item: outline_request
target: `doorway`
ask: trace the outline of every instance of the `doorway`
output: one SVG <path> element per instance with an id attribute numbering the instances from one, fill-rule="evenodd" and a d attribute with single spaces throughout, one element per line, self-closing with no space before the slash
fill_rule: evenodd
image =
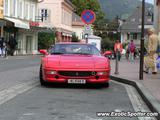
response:
<path id="1" fill-rule="evenodd" d="M 32 52 L 32 36 L 26 36 L 26 52 L 27 54 L 31 54 Z"/>

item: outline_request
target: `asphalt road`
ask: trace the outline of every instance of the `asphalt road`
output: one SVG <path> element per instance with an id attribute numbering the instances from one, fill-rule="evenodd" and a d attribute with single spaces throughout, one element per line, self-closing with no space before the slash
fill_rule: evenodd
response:
<path id="1" fill-rule="evenodd" d="M 61 86 L 57 87 L 53 86 L 47 87 L 42 87 L 39 85 L 28 91 L 23 94 L 19 95 L 13 99 L 5 103 L 0 106 L 0 120 L 102 120 L 100 119 L 109 120 L 113 120 L 113 118 L 101 118 L 96 117 L 96 113 L 99 112 L 109 112 L 118 110 L 123 111 L 131 111 L 135 112 L 131 104 L 130 100 L 124 87 L 118 84 L 112 83 L 111 82 L 111 86 L 108 90 L 108 88 L 89 88 L 80 86 L 76 87 L 70 86 L 69 87 L 65 86 L 61 87 Z M 125 120 L 137 120 L 137 118 L 133 117 L 135 118 L 125 118 Z M 124 120 L 124 118 L 117 118 L 117 120 Z"/>
<path id="2" fill-rule="evenodd" d="M 97 112 L 119 112 L 123 111 L 128 112 L 128 111 L 133 112 L 141 110 L 147 110 L 147 108 L 137 95 L 137 93 L 131 88 L 111 81 L 109 88 L 101 87 L 77 85 L 52 85 L 45 87 L 40 86 L 38 78 L 39 64 L 40 62 L 39 57 L 13 57 L 15 58 L 10 58 L 6 60 L 0 60 L 0 82 L 1 80 L 0 89 L 0 120 L 115 120 L 138 120 L 138 117 L 131 117 L 133 118 L 125 117 L 97 117 Z M 139 118 L 139 120 L 145 120 L 147 119 Z M 151 120 L 150 118 L 146 120 Z"/>
<path id="3" fill-rule="evenodd" d="M 14 57 L 9 56 L 8 59 L 2 58 L 0 58 L 0 72 L 8 71 L 10 70 L 14 70 L 22 68 L 28 68 L 26 67 L 36 66 L 40 64 L 40 56 L 12 56 Z"/>

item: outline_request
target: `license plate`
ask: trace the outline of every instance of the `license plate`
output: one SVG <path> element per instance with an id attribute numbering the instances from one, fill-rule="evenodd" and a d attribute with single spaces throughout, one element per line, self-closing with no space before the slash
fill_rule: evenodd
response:
<path id="1" fill-rule="evenodd" d="M 86 80 L 82 79 L 68 79 L 68 83 L 71 84 L 85 84 L 86 82 Z"/>

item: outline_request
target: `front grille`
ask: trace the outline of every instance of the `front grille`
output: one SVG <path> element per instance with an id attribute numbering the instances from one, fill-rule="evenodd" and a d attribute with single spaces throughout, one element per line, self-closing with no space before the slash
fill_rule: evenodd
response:
<path id="1" fill-rule="evenodd" d="M 90 71 L 59 71 L 59 73 L 58 71 L 59 75 L 65 76 L 76 77 L 84 77 L 95 76 L 96 74 L 96 72 Z"/>

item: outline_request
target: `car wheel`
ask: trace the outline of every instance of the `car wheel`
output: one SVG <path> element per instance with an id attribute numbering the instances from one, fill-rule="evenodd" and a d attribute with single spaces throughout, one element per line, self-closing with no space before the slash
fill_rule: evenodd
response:
<path id="1" fill-rule="evenodd" d="M 42 65 L 40 66 L 39 75 L 40 83 L 42 86 L 46 86 L 47 84 L 48 83 L 44 81 L 42 71 Z"/>
<path id="2" fill-rule="evenodd" d="M 110 85 L 108 81 L 105 85 L 105 87 L 109 87 Z"/>

